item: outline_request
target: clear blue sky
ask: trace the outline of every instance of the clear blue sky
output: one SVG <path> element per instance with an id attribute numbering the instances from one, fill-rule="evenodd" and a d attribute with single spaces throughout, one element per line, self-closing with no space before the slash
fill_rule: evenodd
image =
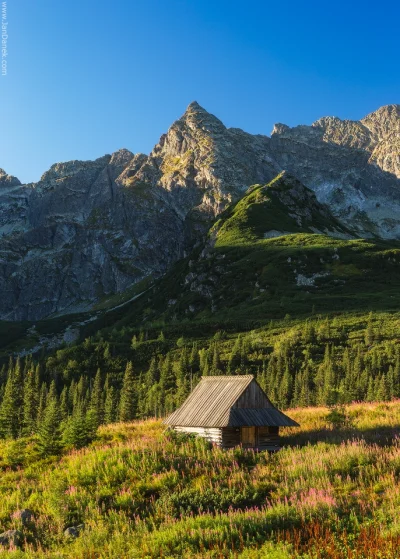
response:
<path id="1" fill-rule="evenodd" d="M 0 78 L 1 124 L 0 147 L 0 166 L 24 182 L 35 181 L 54 162 L 72 159 L 92 159 L 125 147 L 134 152 L 149 152 L 160 136 L 194 99 L 229 126 L 240 127 L 250 132 L 269 134 L 275 121 L 290 125 L 309 124 L 325 114 L 357 119 L 385 104 L 400 102 L 400 84 L 398 31 L 400 9 L 398 1 L 322 0 L 241 0 L 8 0 L 8 75 Z"/>

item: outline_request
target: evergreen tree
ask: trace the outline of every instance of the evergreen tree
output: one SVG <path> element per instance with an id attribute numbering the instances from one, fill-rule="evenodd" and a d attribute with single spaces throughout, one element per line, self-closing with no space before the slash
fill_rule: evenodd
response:
<path id="1" fill-rule="evenodd" d="M 23 435 L 31 435 L 35 430 L 39 405 L 39 386 L 37 385 L 38 377 L 33 369 L 29 369 L 25 374 L 24 387 L 23 419 Z"/>
<path id="2" fill-rule="evenodd" d="M 81 448 L 87 445 L 92 440 L 93 434 L 93 424 L 90 424 L 81 404 L 80 402 L 74 410 L 72 416 L 67 420 L 63 435 L 63 441 L 65 445 L 77 448 Z"/>
<path id="3" fill-rule="evenodd" d="M 130 421 L 134 419 L 136 415 L 137 401 L 137 396 L 132 362 L 128 362 L 125 371 L 121 393 L 120 399 L 119 414 L 119 420 L 123 422 Z"/>
<path id="4" fill-rule="evenodd" d="M 104 409 L 104 423 L 107 424 L 114 423 L 117 418 L 117 413 L 116 396 L 114 387 L 112 385 L 106 389 L 106 393 Z"/>
<path id="5" fill-rule="evenodd" d="M 68 390 L 66 386 L 64 386 L 60 396 L 60 401 L 59 405 L 60 409 L 60 415 L 61 421 L 66 421 L 70 413 L 69 403 L 68 398 Z"/>
<path id="6" fill-rule="evenodd" d="M 213 354 L 212 363 L 210 373 L 212 375 L 218 375 L 222 373 L 222 370 L 220 358 L 219 348 L 217 343 L 214 343 Z"/>
<path id="7" fill-rule="evenodd" d="M 90 398 L 90 403 L 89 408 L 91 420 L 93 424 L 97 427 L 103 423 L 104 417 L 104 407 L 102 385 L 102 379 L 100 369 L 98 369 L 95 377 Z"/>
<path id="8" fill-rule="evenodd" d="M 57 398 L 56 396 L 52 396 L 48 401 L 44 412 L 44 416 L 38 427 L 38 440 L 37 445 L 40 453 L 44 456 L 56 455 L 60 452 L 61 448 L 60 413 Z M 51 388 L 49 394 L 53 393 Z"/>
<path id="9" fill-rule="evenodd" d="M 373 318 L 372 319 L 373 316 L 371 312 L 368 319 L 368 320 L 364 338 L 365 342 L 366 345 L 369 346 L 373 343 L 374 339 Z"/>
<path id="10" fill-rule="evenodd" d="M 228 362 L 228 374 L 232 375 L 238 372 L 240 367 L 241 362 L 242 348 L 242 336 L 239 334 L 237 337 L 230 356 Z"/>
<path id="11" fill-rule="evenodd" d="M 5 386 L 3 398 L 0 409 L 0 436 L 7 438 L 15 438 L 21 433 L 23 414 L 23 396 L 22 373 L 19 359 L 14 367 L 11 361 L 10 362 L 7 381 Z"/>
<path id="12" fill-rule="evenodd" d="M 176 378 L 173 370 L 173 366 L 171 354 L 168 352 L 163 362 L 161 367 L 160 384 L 162 399 L 163 409 L 164 413 L 167 412 L 167 413 L 172 411 L 174 407 L 175 403 L 176 389 L 177 389 L 176 382 Z"/>
<path id="13" fill-rule="evenodd" d="M 47 400 L 47 387 L 46 383 L 42 382 L 39 395 L 39 404 L 37 416 L 37 428 L 43 420 L 44 418 Z"/>

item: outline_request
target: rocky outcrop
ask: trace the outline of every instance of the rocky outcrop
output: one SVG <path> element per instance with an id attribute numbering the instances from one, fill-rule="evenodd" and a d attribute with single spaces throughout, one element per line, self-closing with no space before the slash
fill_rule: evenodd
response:
<path id="1" fill-rule="evenodd" d="M 133 283 L 151 275 L 157 276 L 165 272 L 183 253 L 185 242 L 185 226 L 173 208 L 152 188 L 130 189 L 117 182 L 118 176 L 134 155 L 124 150 L 91 162 L 72 162 L 54 165 L 37 184 L 12 188 L 1 194 L 0 231 L 0 289 L 3 295 L 0 304 L 0 318 L 14 320 L 36 320 L 59 312 L 71 312 L 87 309 L 104 295 L 125 290 Z"/>
<path id="2" fill-rule="evenodd" d="M 269 137 L 251 135 L 237 129 L 228 129 L 216 118 L 193 102 L 184 114 L 162 137 L 149 156 L 122 150 L 93 161 L 72 161 L 53 165 L 36 184 L 20 185 L 18 180 L 1 173 L 0 179 L 7 187 L 0 190 L 0 289 L 3 294 L 0 304 L 0 318 L 11 320 L 36 320 L 56 314 L 86 310 L 105 295 L 126 290 L 129 286 L 148 276 L 159 277 L 206 231 L 211 221 L 232 201 L 238 199 L 251 183 L 269 181 L 280 169 L 268 154 Z"/>
<path id="3" fill-rule="evenodd" d="M 288 170 L 296 176 L 307 186 L 315 191 L 319 200 L 329 204 L 333 213 L 362 235 L 377 235 L 388 238 L 400 238 L 400 199 L 399 195 L 400 175 L 400 105 L 388 105 L 369 115 L 360 121 L 341 120 L 335 117 L 322 118 L 310 126 L 299 126 L 291 128 L 281 124 L 275 127 L 271 137 L 270 148 L 273 156 L 280 166 Z"/>
<path id="4" fill-rule="evenodd" d="M 36 184 L 21 185 L 17 179 L 0 170 L 0 289 L 3 296 L 0 300 L 0 318 L 10 320 L 36 320 L 57 314 L 89 309 L 104 296 L 123 291 L 133 284 L 149 276 L 158 277 L 199 240 L 214 218 L 232 202 L 238 200 L 250 185 L 267 183 L 285 168 L 315 192 L 319 200 L 328 204 L 335 215 L 361 234 L 400 238 L 399 159 L 399 106 L 393 105 L 382 108 L 358 122 L 329 117 L 320 119 L 311 126 L 288 127 L 282 124 L 276 125 L 271 137 L 250 134 L 238 129 L 225 127 L 220 120 L 194 102 L 160 140 L 149 155 L 134 154 L 124 149 L 93 161 L 75 161 L 54 164 Z"/>
<path id="5" fill-rule="evenodd" d="M 184 219 L 188 217 L 208 220 L 215 217 L 230 203 L 238 199 L 250 184 L 268 182 L 280 171 L 280 167 L 269 155 L 269 138 L 265 136 L 254 136 L 237 129 L 227 129 L 220 120 L 203 109 L 196 101 L 189 105 L 182 118 L 176 121 L 155 147 L 148 158 L 143 157 L 139 160 L 132 160 L 119 179 L 121 183 L 133 189 L 138 185 L 158 186 L 171 195 L 167 198 L 179 216 Z"/>
<path id="6" fill-rule="evenodd" d="M 15 530 L 9 530 L 0 534 L 0 546 L 6 547 L 12 550 L 21 547 L 23 540 L 23 535 L 21 531 Z"/>
<path id="7" fill-rule="evenodd" d="M 64 532 L 64 536 L 65 538 L 70 540 L 72 539 L 76 539 L 82 533 L 85 528 L 85 524 L 81 524 L 76 526 L 72 526 L 65 529 Z"/>

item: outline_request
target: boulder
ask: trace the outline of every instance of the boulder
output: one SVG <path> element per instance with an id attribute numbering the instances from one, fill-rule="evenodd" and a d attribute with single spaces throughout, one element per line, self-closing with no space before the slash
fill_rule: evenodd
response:
<path id="1" fill-rule="evenodd" d="M 83 523 L 76 526 L 72 526 L 65 529 L 64 534 L 65 537 L 69 539 L 73 539 L 77 538 L 84 529 L 85 528 L 85 524 Z"/>
<path id="2" fill-rule="evenodd" d="M 20 520 L 22 524 L 24 526 L 28 524 L 33 521 L 34 517 L 34 513 L 32 510 L 28 509 L 22 509 L 17 511 L 12 515 L 14 519 Z"/>
<path id="3" fill-rule="evenodd" d="M 9 530 L 0 534 L 0 545 L 6 547 L 20 547 L 22 543 L 23 539 L 23 533 L 18 530 Z"/>

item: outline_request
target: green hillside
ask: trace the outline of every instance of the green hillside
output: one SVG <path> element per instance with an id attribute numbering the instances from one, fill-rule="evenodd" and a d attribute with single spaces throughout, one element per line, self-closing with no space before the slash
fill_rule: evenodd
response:
<path id="1" fill-rule="evenodd" d="M 122 323 L 137 324 L 154 323 L 167 325 L 197 321 L 209 323 L 228 323 L 232 321 L 239 325 L 249 320 L 261 325 L 270 319 L 284 318 L 288 314 L 294 317 L 338 312 L 398 310 L 400 301 L 400 246 L 398 242 L 360 239 L 339 224 L 326 207 L 318 203 L 313 193 L 284 172 L 268 185 L 252 187 L 239 202 L 228 209 L 210 230 L 207 241 L 186 259 L 180 262 L 142 298 L 121 313 Z"/>
<path id="2" fill-rule="evenodd" d="M 204 242 L 160 280 L 145 282 L 142 295 L 136 288 L 87 314 L 59 317 L 33 324 L 2 324 L 3 353 L 0 380 L 0 466 L 2 470 L 0 523 L 4 530 L 17 529 L 21 550 L 0 552 L 2 557 L 141 558 L 216 558 L 389 559 L 398 547 L 397 442 L 400 408 L 399 281 L 400 243 L 360 239 L 342 227 L 302 184 L 284 173 L 269 185 L 254 186 L 214 224 Z M 129 422 L 167 414 L 181 404 L 203 374 L 254 374 L 273 402 L 301 422 L 301 429 L 284 433 L 287 448 L 276 455 L 210 449 L 204 442 L 165 434 L 159 421 Z M 59 336 L 72 325 L 80 325 L 80 340 L 7 361 L 10 353 L 35 346 L 41 338 Z M 32 519 L 24 524 L 18 511 L 25 507 L 33 512 Z"/>
<path id="3" fill-rule="evenodd" d="M 273 455 L 242 450 L 220 451 L 201 440 L 165 433 L 160 421 L 111 425 L 100 429 L 96 440 L 88 448 L 63 454 L 61 458 L 38 459 L 35 437 L 0 444 L 0 468 L 2 472 L 0 522 L 3 530 L 18 529 L 21 551 L 13 551 L 6 548 L 0 556 L 18 559 L 167 558 L 307 559 L 321 557 L 328 559 L 393 559 L 399 544 L 399 512 L 397 471 L 399 460 L 399 445 L 389 446 L 399 430 L 400 406 L 398 402 L 387 404 L 350 405 L 344 411 L 345 423 L 339 424 L 325 408 L 290 410 L 292 416 L 302 425 L 283 434 L 284 449 Z M 20 510 L 28 510 L 31 514 L 28 521 L 22 521 Z M 78 535 L 70 528 L 80 526 Z"/>
<path id="4" fill-rule="evenodd" d="M 35 331 L 51 335 L 52 327 L 65 328 L 69 320 L 82 321 L 80 342 L 25 358 L 19 363 L 7 364 L 10 342 L 3 351 L 6 360 L 0 376 L 0 435 L 13 437 L 30 432 L 44 419 L 46 407 L 56 398 L 62 435 L 61 446 L 81 445 L 91 439 L 98 425 L 121 418 L 121 403 L 128 393 L 132 404 L 125 418 L 132 419 L 167 413 L 179 405 L 203 374 L 253 374 L 278 406 L 282 408 L 321 404 L 348 403 L 354 400 L 387 400 L 400 397 L 399 300 L 399 247 L 394 243 L 350 238 L 350 232 L 341 227 L 326 207 L 318 203 L 313 193 L 287 174 L 282 174 L 269 185 L 253 187 L 215 223 L 205 241 L 161 279 L 145 286 L 145 292 L 133 301 L 93 316 L 63 317 L 38 323 Z M 16 347 L 25 347 L 23 338 L 18 338 Z M 15 327 L 18 337 L 22 331 Z"/>

